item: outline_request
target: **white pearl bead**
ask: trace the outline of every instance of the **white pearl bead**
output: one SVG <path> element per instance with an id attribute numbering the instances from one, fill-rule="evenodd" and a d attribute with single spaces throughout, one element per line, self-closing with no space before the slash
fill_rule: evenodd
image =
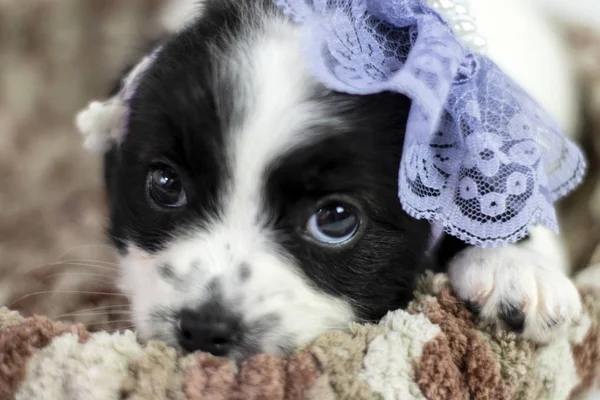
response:
<path id="1" fill-rule="evenodd" d="M 468 8 L 464 5 L 457 5 L 454 10 L 455 10 L 455 13 L 460 15 L 464 15 L 469 13 Z"/>
<path id="2" fill-rule="evenodd" d="M 455 6 L 454 2 L 451 0 L 439 0 L 439 5 L 440 3 L 441 8 L 450 10 L 451 8 L 452 10 Z"/>
<path id="3" fill-rule="evenodd" d="M 477 33 L 477 27 L 475 18 L 470 14 L 468 6 L 469 0 L 427 0 L 428 5 L 442 16 L 448 23 L 457 37 L 467 46 L 472 50 L 481 53 L 485 53 L 486 40 Z"/>

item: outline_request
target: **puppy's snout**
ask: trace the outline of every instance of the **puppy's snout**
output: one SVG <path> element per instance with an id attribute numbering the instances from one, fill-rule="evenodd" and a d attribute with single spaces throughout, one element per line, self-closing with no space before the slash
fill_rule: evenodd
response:
<path id="1" fill-rule="evenodd" d="M 204 305 L 198 309 L 194 310 L 186 309 L 181 311 L 179 322 L 179 330 L 178 334 L 181 347 L 188 352 L 201 351 L 208 352 L 216 356 L 227 356 L 239 343 L 242 337 L 242 331 L 239 317 L 235 315 L 220 304 L 221 303 L 212 302 Z"/>

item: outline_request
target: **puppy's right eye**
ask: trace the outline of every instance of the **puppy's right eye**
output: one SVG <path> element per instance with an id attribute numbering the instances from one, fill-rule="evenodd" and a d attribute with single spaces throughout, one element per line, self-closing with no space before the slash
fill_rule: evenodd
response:
<path id="1" fill-rule="evenodd" d="M 320 243 L 327 245 L 340 245 L 350 241 L 358 233 L 360 224 L 360 217 L 358 211 L 352 206 L 342 202 L 332 201 L 321 206 L 309 219 L 307 223 L 306 230 L 309 235 Z"/>
<path id="2" fill-rule="evenodd" d="M 148 191 L 151 198 L 159 206 L 172 208 L 176 207 L 180 207 L 186 204 L 187 200 L 181 179 L 174 169 L 164 164 L 158 164 L 151 168 L 148 175 Z"/>

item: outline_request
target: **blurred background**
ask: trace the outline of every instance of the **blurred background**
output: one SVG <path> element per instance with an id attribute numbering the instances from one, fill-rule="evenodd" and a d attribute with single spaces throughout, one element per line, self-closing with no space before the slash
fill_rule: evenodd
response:
<path id="1" fill-rule="evenodd" d="M 57 317 L 78 310 L 124 304 L 123 298 L 97 293 L 113 293 L 112 282 L 116 269 L 104 236 L 105 216 L 99 155 L 83 152 L 80 138 L 73 125 L 74 115 L 92 99 L 105 97 L 124 67 L 138 57 L 147 39 L 155 33 L 158 25 L 157 15 L 163 4 L 160 0 L 0 0 L 0 305 L 9 305 L 22 296 L 30 295 L 12 305 L 18 309 Z M 107 329 L 104 319 L 94 314 L 92 328 Z"/>
<path id="2" fill-rule="evenodd" d="M 100 156 L 85 153 L 73 124 L 74 115 L 91 100 L 104 97 L 124 67 L 139 56 L 147 43 L 159 30 L 164 0 L 0 0 L 0 305 L 9 305 L 26 313 L 36 313 L 88 323 L 89 329 L 112 329 L 130 325 L 125 312 L 126 302 L 112 283 L 118 270 L 111 251 L 106 245 L 104 230 L 106 220 L 101 178 Z M 537 0 L 567 18 L 570 24 L 556 29 L 564 29 L 579 73 L 581 94 L 585 100 L 584 128 L 579 139 L 587 154 L 591 170 L 584 185 L 561 206 L 563 231 L 575 264 L 580 267 L 599 259 L 597 249 L 600 239 L 600 194 L 597 163 L 600 145 L 600 36 L 591 28 L 600 27 L 600 7 L 595 0 Z"/>

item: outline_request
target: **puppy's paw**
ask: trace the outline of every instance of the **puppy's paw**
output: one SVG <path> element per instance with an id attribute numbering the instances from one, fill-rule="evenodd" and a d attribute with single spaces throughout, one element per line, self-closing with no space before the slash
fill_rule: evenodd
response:
<path id="1" fill-rule="evenodd" d="M 468 248 L 461 253 L 450 263 L 449 274 L 452 286 L 458 297 L 472 306 L 484 321 L 502 322 L 528 339 L 544 343 L 570 324 L 578 323 L 581 311 L 581 302 L 579 294 L 572 281 L 547 259 L 530 250 L 516 246 L 494 249 Z"/>

